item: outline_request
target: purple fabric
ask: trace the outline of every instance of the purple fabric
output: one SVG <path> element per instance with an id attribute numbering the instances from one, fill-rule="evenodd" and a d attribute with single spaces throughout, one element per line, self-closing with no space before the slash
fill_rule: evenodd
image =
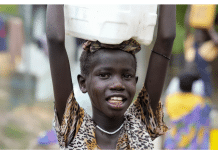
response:
<path id="1" fill-rule="evenodd" d="M 57 136 L 55 130 L 50 130 L 45 132 L 47 133 L 43 136 L 38 138 L 38 144 L 41 145 L 45 145 L 54 144 L 58 143 Z"/>
<path id="2" fill-rule="evenodd" d="M 166 133 L 166 137 L 164 143 L 164 148 L 169 149 L 209 149 L 209 134 L 210 128 L 209 130 L 210 124 L 210 119 L 209 115 L 211 110 L 210 106 L 206 104 L 207 105 L 203 108 L 199 105 L 196 106 L 191 113 L 175 121 L 171 121 L 173 128 L 176 128 L 176 133 L 174 136 L 170 131 Z M 185 145 L 179 146 L 179 144 L 182 140 L 182 135 L 184 135 L 188 138 L 186 138 L 187 143 Z M 191 139 L 190 136 L 191 130 L 194 134 L 194 135 Z M 203 134 L 201 134 L 202 129 L 204 130 Z"/>

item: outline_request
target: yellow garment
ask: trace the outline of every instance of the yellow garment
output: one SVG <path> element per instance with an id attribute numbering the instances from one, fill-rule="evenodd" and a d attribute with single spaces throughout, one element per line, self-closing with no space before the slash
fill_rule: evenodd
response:
<path id="1" fill-rule="evenodd" d="M 216 128 L 215 128 L 211 130 L 210 133 L 210 150 L 217 150 L 218 148 L 218 141 L 217 143 L 218 139 L 218 129 Z"/>
<path id="2" fill-rule="evenodd" d="M 191 93 L 174 93 L 176 94 L 172 94 L 166 97 L 166 109 L 169 116 L 172 120 L 176 120 L 186 115 L 191 111 L 193 110 L 193 108 L 199 104 L 201 104 L 203 108 L 204 104 L 204 101 L 202 97 L 197 95 L 195 95 Z"/>

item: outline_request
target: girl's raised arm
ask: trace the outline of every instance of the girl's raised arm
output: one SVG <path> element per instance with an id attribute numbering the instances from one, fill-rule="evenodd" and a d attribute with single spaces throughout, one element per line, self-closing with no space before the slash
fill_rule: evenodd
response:
<path id="1" fill-rule="evenodd" d="M 151 101 L 151 107 L 155 113 L 160 99 L 164 83 L 166 73 L 169 61 L 171 54 L 173 44 L 176 34 L 176 6 L 174 5 L 160 5 L 159 13 L 158 28 L 157 38 L 154 46 L 153 51 L 151 54 L 149 62 L 148 69 L 145 81 L 145 87 L 147 90 L 149 94 Z"/>
<path id="2" fill-rule="evenodd" d="M 48 5 L 47 9 L 46 22 L 46 30 L 47 40 L 49 52 L 49 57 L 53 87 L 54 92 L 55 104 L 58 116 L 59 123 L 61 123 L 63 114 L 65 110 L 66 102 L 70 94 L 73 89 L 72 81 L 71 77 L 69 61 L 65 47 L 65 36 L 64 15 L 64 5 Z"/>

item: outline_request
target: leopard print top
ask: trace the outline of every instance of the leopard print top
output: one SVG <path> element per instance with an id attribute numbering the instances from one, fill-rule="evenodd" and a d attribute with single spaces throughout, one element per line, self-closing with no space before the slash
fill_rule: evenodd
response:
<path id="1" fill-rule="evenodd" d="M 118 149 L 135 149 L 140 150 L 149 149 L 153 149 L 152 140 L 159 136 L 164 134 L 168 129 L 163 120 L 163 111 L 161 102 L 159 102 L 159 106 L 157 111 L 154 114 L 149 103 L 149 97 L 145 87 L 143 87 L 137 98 L 130 106 L 126 112 L 124 116 L 125 116 L 124 126 L 121 130 L 119 138 L 116 147 Z M 79 106 L 80 105 L 76 102 L 73 91 L 69 97 L 67 102 L 65 111 L 61 125 L 60 125 L 58 121 L 56 109 L 55 110 L 55 119 L 54 126 L 57 133 L 59 144 L 61 149 L 78 149 L 78 150 L 82 149 L 87 150 L 100 149 L 97 144 L 95 136 L 95 132 L 96 126 L 89 115 Z"/>

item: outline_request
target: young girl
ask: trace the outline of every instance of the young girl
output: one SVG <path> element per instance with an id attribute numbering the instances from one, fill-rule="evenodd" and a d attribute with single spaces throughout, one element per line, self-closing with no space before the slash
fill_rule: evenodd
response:
<path id="1" fill-rule="evenodd" d="M 93 108 L 93 114 L 92 118 L 79 106 L 74 97 L 72 82 L 69 63 L 65 47 L 65 35 L 64 20 L 63 5 L 50 5 L 47 9 L 47 24 L 46 28 L 49 51 L 49 55 L 55 100 L 55 127 L 57 134 L 59 143 L 61 148 L 78 149 L 152 149 L 154 145 L 150 142 L 160 135 L 164 134 L 168 129 L 163 121 L 163 115 L 161 103 L 159 101 L 163 86 L 168 63 L 171 53 L 173 43 L 175 36 L 175 5 L 161 5 L 159 10 L 158 31 L 156 42 L 151 55 L 148 69 L 144 85 L 136 100 L 132 103 L 135 94 L 138 77 L 136 75 L 137 64 L 135 54 L 140 50 L 140 46 L 135 40 L 131 39 L 118 45 L 113 45 L 103 44 L 98 42 L 88 41 L 83 45 L 84 50 L 80 58 L 81 66 L 81 73 L 77 77 L 82 93 L 88 92 Z"/>

